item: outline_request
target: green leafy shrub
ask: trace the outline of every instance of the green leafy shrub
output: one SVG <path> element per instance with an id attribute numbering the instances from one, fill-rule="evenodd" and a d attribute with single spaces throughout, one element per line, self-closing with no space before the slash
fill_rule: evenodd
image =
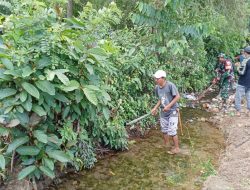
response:
<path id="1" fill-rule="evenodd" d="M 10 143 L 4 153 L 5 158 L 15 152 L 19 154 L 24 168 L 19 174 L 18 179 L 35 177 L 39 179 L 42 173 L 52 178 L 55 176 L 54 165 L 58 162 L 66 166 L 66 162 L 74 165 L 75 151 L 72 146 L 85 142 L 78 140 L 80 134 L 86 128 L 88 132 L 87 136 L 95 137 L 94 142 L 102 141 L 104 135 L 93 136 L 91 128 L 105 128 L 106 124 L 102 122 L 102 126 L 95 126 L 100 119 L 96 116 L 105 116 L 99 118 L 109 120 L 110 97 L 108 93 L 109 87 L 105 84 L 108 76 L 116 70 L 109 60 L 110 55 L 116 50 L 102 44 L 101 40 L 112 24 L 119 22 L 119 11 L 112 3 L 109 9 L 98 12 L 92 9 L 89 3 L 79 18 L 67 19 L 65 23 L 61 23 L 54 11 L 39 7 L 31 13 L 25 14 L 26 4 L 23 8 L 24 14 L 11 17 L 4 23 L 5 31 L 3 38 L 4 42 L 1 46 L 1 58 L 0 80 L 2 89 L 0 94 L 1 106 L 1 123 L 9 129 Z M 95 161 L 94 155 L 91 145 L 87 145 L 85 154 L 81 153 L 85 167 L 91 167 Z M 108 137 L 110 148 L 126 149 L 126 135 L 121 136 L 117 136 L 123 139 L 121 144 L 117 137 Z M 120 128 L 113 128 L 107 133 L 119 134 Z M 102 29 L 103 37 L 96 32 Z"/>
<path id="2" fill-rule="evenodd" d="M 180 92 L 193 91 L 199 91 L 207 85 L 211 77 L 214 64 L 213 56 L 219 51 L 228 51 L 233 52 L 242 43 L 244 36 L 242 32 L 245 27 L 232 28 L 228 34 L 224 35 L 225 29 L 220 24 L 226 24 L 230 26 L 231 21 L 226 19 L 226 13 L 219 13 L 214 5 L 204 3 L 205 8 L 201 9 L 203 2 L 189 1 L 171 1 L 159 2 L 154 4 L 138 3 L 137 12 L 132 16 L 132 20 L 135 25 L 129 29 L 120 23 L 122 17 L 122 13 L 113 2 L 108 7 L 97 10 L 88 2 L 77 18 L 62 19 L 63 13 L 55 9 L 48 7 L 39 1 L 28 0 L 12 4 L 12 15 L 6 17 L 3 23 L 4 31 L 0 41 L 0 82 L 1 86 L 0 97 L 0 133 L 4 143 L 0 156 L 0 167 L 3 171 L 6 165 L 17 153 L 24 168 L 19 174 L 19 179 L 28 178 L 39 178 L 44 175 L 54 178 L 56 165 L 66 166 L 71 164 L 78 170 L 83 167 L 91 168 L 96 161 L 94 148 L 97 144 L 118 150 L 127 150 L 127 134 L 123 124 L 127 121 L 150 111 L 153 104 L 154 86 L 152 74 L 158 69 L 168 70 L 168 79 L 176 83 Z M 155 120 L 152 116 L 147 122 L 141 122 L 141 127 L 146 127 L 155 124 Z M 66 2 L 59 0 L 55 2 Z"/>

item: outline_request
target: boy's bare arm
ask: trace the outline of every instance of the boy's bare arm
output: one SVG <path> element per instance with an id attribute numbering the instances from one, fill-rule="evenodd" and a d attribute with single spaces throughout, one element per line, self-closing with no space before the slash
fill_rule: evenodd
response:
<path id="1" fill-rule="evenodd" d="M 174 98 L 169 104 L 164 107 L 163 111 L 166 112 L 171 109 L 172 106 L 180 99 L 180 95 L 178 93 Z"/>
<path id="2" fill-rule="evenodd" d="M 151 111 L 152 115 L 156 115 L 157 111 L 157 110 L 161 104 L 161 101 L 159 99 L 157 103 Z"/>

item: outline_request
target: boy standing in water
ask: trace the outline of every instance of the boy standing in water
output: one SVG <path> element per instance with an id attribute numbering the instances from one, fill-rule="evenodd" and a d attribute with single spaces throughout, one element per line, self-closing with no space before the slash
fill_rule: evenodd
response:
<path id="1" fill-rule="evenodd" d="M 155 89 L 156 96 L 158 97 L 158 101 L 157 103 L 151 111 L 152 115 L 156 115 L 157 111 L 160 106 L 161 109 L 160 118 L 161 132 L 162 130 L 165 145 L 169 144 L 169 137 L 172 137 L 174 143 L 174 147 L 169 151 L 167 152 L 170 154 L 174 154 L 179 153 L 180 149 L 179 148 L 179 143 L 177 134 L 178 120 L 178 106 L 177 102 L 180 98 L 180 96 L 176 87 L 172 82 L 166 80 L 166 72 L 162 70 L 158 70 L 154 75 L 154 78 L 157 85 Z"/>

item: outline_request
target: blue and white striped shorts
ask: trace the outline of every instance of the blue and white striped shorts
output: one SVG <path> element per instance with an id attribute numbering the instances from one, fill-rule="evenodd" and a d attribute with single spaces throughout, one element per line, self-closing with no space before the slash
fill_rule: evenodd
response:
<path id="1" fill-rule="evenodd" d="M 178 117 L 174 116 L 175 117 L 166 117 L 160 118 L 160 122 L 161 128 L 162 133 L 166 134 L 170 136 L 174 136 L 177 135 L 178 121 Z"/>

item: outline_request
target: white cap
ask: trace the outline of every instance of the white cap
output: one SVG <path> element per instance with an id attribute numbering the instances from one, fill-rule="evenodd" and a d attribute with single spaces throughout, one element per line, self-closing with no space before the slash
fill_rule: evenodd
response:
<path id="1" fill-rule="evenodd" d="M 156 73 L 154 75 L 155 78 L 162 78 L 162 77 L 166 78 L 166 72 L 162 70 L 160 70 L 156 71 Z"/>

